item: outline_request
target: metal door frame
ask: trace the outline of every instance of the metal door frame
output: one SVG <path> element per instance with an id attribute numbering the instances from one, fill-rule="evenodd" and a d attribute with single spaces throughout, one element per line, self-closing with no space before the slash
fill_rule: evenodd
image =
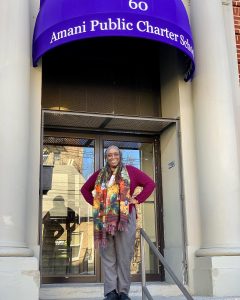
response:
<path id="1" fill-rule="evenodd" d="M 159 136 L 152 136 L 148 137 L 146 136 L 142 137 L 134 135 L 132 136 L 127 136 L 127 141 L 146 142 L 153 143 L 153 159 L 155 167 L 153 170 L 154 174 L 154 180 L 156 183 L 157 189 L 156 187 L 155 217 L 156 241 L 159 249 L 163 254 L 164 244 L 164 238 L 163 215 L 163 209 L 159 209 L 163 206 L 162 189 L 162 181 L 160 181 L 161 177 L 161 168 L 160 147 L 160 143 Z M 165 277 L 163 265 L 159 264 L 158 267 L 159 274 L 147 274 L 147 279 L 150 281 L 164 281 Z M 121 135 L 120 137 L 115 134 L 109 134 L 100 136 L 100 146 L 103 151 L 103 140 L 122 141 L 126 141 L 126 136 Z M 132 275 L 132 282 L 141 282 L 141 274 L 136 275 Z M 101 156 L 103 159 L 103 153 L 100 153 L 100 163 L 101 161 Z"/>

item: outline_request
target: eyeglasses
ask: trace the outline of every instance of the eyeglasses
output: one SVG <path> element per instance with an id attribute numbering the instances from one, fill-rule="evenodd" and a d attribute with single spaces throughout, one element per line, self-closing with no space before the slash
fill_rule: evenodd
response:
<path id="1" fill-rule="evenodd" d="M 111 153 L 107 154 L 107 156 L 108 158 L 119 157 L 119 153 L 117 152 L 113 153 Z"/>

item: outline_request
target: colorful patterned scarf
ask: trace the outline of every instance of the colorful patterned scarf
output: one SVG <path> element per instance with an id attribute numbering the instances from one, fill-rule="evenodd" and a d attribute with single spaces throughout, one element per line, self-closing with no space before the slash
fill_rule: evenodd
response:
<path id="1" fill-rule="evenodd" d="M 95 248 L 102 247 L 106 247 L 107 241 L 107 234 L 114 235 L 118 230 L 122 231 L 126 230 L 129 214 L 130 185 L 130 180 L 129 175 L 127 169 L 123 166 L 121 171 L 121 175 L 119 180 L 115 183 L 115 175 L 117 172 L 117 167 L 112 176 L 108 173 L 106 166 L 100 172 L 95 183 L 95 191 L 93 206 L 94 232 L 94 236 Z"/>

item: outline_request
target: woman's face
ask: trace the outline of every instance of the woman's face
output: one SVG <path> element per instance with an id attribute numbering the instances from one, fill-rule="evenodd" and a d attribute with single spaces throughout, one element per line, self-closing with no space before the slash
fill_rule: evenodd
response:
<path id="1" fill-rule="evenodd" d="M 111 169 L 112 168 L 116 168 L 118 165 L 120 161 L 120 154 L 118 149 L 114 147 L 113 147 L 109 149 L 107 153 L 107 161 Z"/>

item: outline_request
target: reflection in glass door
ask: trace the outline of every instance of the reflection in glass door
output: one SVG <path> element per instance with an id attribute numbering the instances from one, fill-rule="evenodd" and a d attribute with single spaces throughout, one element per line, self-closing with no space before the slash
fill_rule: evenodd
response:
<path id="1" fill-rule="evenodd" d="M 79 191 L 81 187 L 89 176 L 94 172 L 95 152 L 95 141 L 92 139 L 80 139 L 49 137 L 45 137 L 43 149 L 43 187 L 42 210 L 42 255 L 41 272 L 43 279 L 53 277 L 65 278 L 77 276 L 88 276 L 96 279 L 96 261 L 93 243 L 93 233 L 92 210 L 91 206 L 85 202 Z"/>

